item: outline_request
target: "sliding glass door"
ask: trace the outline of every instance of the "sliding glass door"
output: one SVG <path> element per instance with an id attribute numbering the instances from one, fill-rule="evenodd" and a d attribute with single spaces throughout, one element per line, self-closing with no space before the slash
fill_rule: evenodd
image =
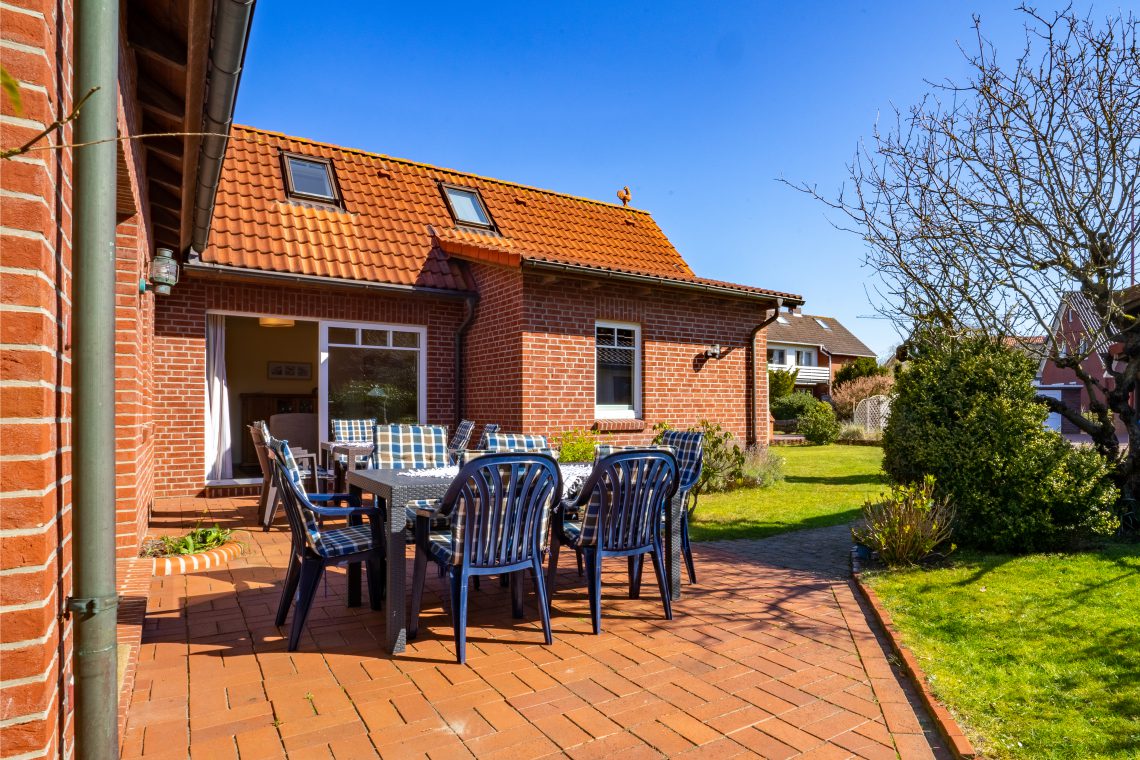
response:
<path id="1" fill-rule="evenodd" d="M 426 329 L 415 326 L 336 322 L 322 322 L 320 352 L 321 426 L 322 440 L 328 440 L 329 420 L 341 418 L 353 419 L 374 418 L 381 424 L 424 422 L 426 414 Z"/>

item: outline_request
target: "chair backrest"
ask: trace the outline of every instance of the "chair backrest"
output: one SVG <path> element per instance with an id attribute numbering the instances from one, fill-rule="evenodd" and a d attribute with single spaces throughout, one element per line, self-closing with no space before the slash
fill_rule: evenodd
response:
<path id="1" fill-rule="evenodd" d="M 315 552 L 319 553 L 321 541 L 320 526 L 311 504 L 300 482 L 300 478 L 295 475 L 296 465 L 287 442 L 270 437 L 267 442 L 266 450 L 272 466 L 275 484 L 282 498 L 295 542 L 302 542 Z"/>
<path id="2" fill-rule="evenodd" d="M 431 426 L 390 424 L 374 426 L 374 467 L 391 469 L 417 469 L 446 467 L 449 463 L 447 452 L 447 428 L 442 426 Z"/>
<path id="3" fill-rule="evenodd" d="M 498 432 L 500 425 L 493 423 L 488 423 L 484 425 L 480 438 L 476 447 L 478 449 L 485 450 L 489 447 L 487 445 L 488 437 L 493 434 Z"/>
<path id="4" fill-rule="evenodd" d="M 663 435 L 662 443 L 672 448 L 676 456 L 679 470 L 678 491 L 689 491 L 699 480 L 703 466 L 703 432 L 670 430 Z"/>
<path id="5" fill-rule="evenodd" d="M 486 435 L 487 442 L 486 449 L 492 452 L 528 452 L 550 448 L 546 436 L 514 433 L 496 433 Z"/>
<path id="6" fill-rule="evenodd" d="M 462 420 L 448 443 L 447 448 L 448 458 L 451 463 L 457 463 L 460 452 L 465 449 L 470 441 L 475 426 L 475 422 L 471 420 Z"/>
<path id="7" fill-rule="evenodd" d="M 303 448 L 308 451 L 317 451 L 319 447 L 318 424 L 318 415 L 311 413 L 284 413 L 272 415 L 269 419 L 268 429 L 273 438 L 290 441 L 298 448 Z"/>
<path id="8" fill-rule="evenodd" d="M 643 445 L 620 445 L 599 443 L 595 445 L 595 462 L 611 454 L 622 451 L 645 450 L 654 450 L 667 451 L 676 454 L 672 446 L 647 444 Z"/>
<path id="9" fill-rule="evenodd" d="M 344 443 L 372 443 L 376 418 L 363 418 L 361 419 L 331 419 L 331 429 L 332 441 Z"/>
<path id="10" fill-rule="evenodd" d="M 671 452 L 658 449 L 621 450 L 598 460 L 579 493 L 578 504 L 582 511 L 581 541 L 583 545 L 596 545 L 603 550 L 620 551 L 639 549 L 659 542 L 662 516 L 677 487 L 677 461 Z"/>
<path id="11" fill-rule="evenodd" d="M 505 453 L 479 456 L 463 466 L 444 497 L 440 512 L 451 517 L 452 564 L 480 568 L 493 568 L 531 560 L 540 553 L 549 511 L 561 492 L 561 473 L 554 459 L 547 454 Z"/>
<path id="12" fill-rule="evenodd" d="M 259 464 L 264 478 L 268 479 L 272 478 L 272 466 L 266 449 L 268 432 L 264 421 L 259 420 L 252 423 L 248 427 L 256 452 Z"/>

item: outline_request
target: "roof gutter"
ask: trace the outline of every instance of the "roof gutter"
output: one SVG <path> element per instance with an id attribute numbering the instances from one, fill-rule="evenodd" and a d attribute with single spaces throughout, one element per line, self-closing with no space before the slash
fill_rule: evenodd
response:
<path id="1" fill-rule="evenodd" d="M 446 298 L 469 299 L 473 294 L 468 292 L 426 287 L 312 275 L 287 273 L 208 263 L 193 257 L 183 265 L 183 270 L 189 275 L 196 275 L 205 277 L 238 279 L 300 285 L 312 285 L 359 289 L 374 291 L 396 292 L 410 295 L 417 294 Z"/>
<path id="2" fill-rule="evenodd" d="M 756 377 L 757 358 L 756 339 L 760 332 L 773 323 L 779 318 L 780 310 L 785 304 L 785 298 L 776 297 L 776 307 L 772 314 L 754 327 L 751 331 L 748 346 L 748 395 L 749 399 L 748 430 L 747 440 L 749 445 L 759 445 L 758 394 L 758 383 Z"/>
<path id="3" fill-rule="evenodd" d="M 787 302 L 789 306 L 803 304 L 803 300 L 794 296 L 757 293 L 704 283 L 686 281 L 659 276 L 604 270 L 577 265 L 528 259 L 523 261 L 523 266 L 531 269 L 607 279 L 644 284 L 664 285 L 694 291 L 702 292 L 711 295 L 753 299 L 782 304 Z"/>
<path id="4" fill-rule="evenodd" d="M 202 130 L 204 135 L 200 145 L 191 237 L 191 247 L 200 252 L 205 249 L 212 217 L 213 207 L 233 119 L 234 108 L 256 0 L 218 0 L 213 23 L 207 98 Z"/>

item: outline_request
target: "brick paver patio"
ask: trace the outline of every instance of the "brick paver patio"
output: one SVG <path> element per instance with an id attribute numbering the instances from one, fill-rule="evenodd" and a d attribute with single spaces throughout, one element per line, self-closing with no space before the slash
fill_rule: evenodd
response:
<path id="1" fill-rule="evenodd" d="M 509 594 L 493 581 L 472 594 L 467 666 L 455 665 L 444 583 L 430 571 L 421 636 L 395 659 L 380 652 L 382 613 L 344 607 L 344 572 L 333 573 L 318 596 L 299 652 L 289 654 L 273 621 L 288 542 L 283 522 L 271 532 L 243 535 L 249 551 L 220 570 L 152 580 L 143 640 L 124 738 L 124 757 L 232 758 L 505 757 L 517 760 L 564 754 L 577 758 L 616 756 L 895 758 L 946 757 L 920 708 L 897 675 L 844 576 L 847 528 L 822 529 L 763 540 L 695 545 L 700 585 L 686 586 L 673 621 L 665 621 L 651 576 L 638 601 L 626 598 L 624 562 L 606 567 L 603 635 L 591 635 L 586 597 L 570 556 L 564 557 L 553 617 L 555 644 L 544 646 L 531 592 L 525 621 L 511 619 Z M 241 528 L 255 523 L 253 499 L 160 501 L 153 520 L 156 533 L 203 520 Z"/>

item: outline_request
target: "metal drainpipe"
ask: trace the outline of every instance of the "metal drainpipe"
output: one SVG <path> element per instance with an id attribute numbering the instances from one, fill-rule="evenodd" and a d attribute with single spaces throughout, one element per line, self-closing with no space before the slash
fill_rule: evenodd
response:
<path id="1" fill-rule="evenodd" d="M 757 362 L 755 342 L 758 334 L 777 319 L 784 302 L 784 298 L 776 298 L 776 307 L 772 316 L 755 326 L 751 332 L 748 347 L 750 360 L 748 364 L 749 408 L 749 445 L 758 445 L 757 396 L 756 366 Z"/>
<path id="2" fill-rule="evenodd" d="M 465 297 L 465 316 L 463 321 L 456 330 L 455 340 L 454 373 L 455 381 L 455 424 L 457 428 L 463 417 L 464 382 L 463 367 L 463 352 L 465 341 L 465 337 L 474 319 L 478 295 L 473 294 Z"/>
<path id="3" fill-rule="evenodd" d="M 117 596 L 115 570 L 115 250 L 117 159 L 118 47 L 120 38 L 119 0 L 86 0 L 75 4 L 75 94 L 99 88 L 83 108 L 76 122 L 74 141 L 85 146 L 74 149 L 73 286 L 73 491 L 74 495 L 73 536 L 74 586 L 67 610 L 74 616 L 76 700 L 75 739 L 78 759 L 110 759 L 118 756 L 118 692 L 116 654 Z"/>

